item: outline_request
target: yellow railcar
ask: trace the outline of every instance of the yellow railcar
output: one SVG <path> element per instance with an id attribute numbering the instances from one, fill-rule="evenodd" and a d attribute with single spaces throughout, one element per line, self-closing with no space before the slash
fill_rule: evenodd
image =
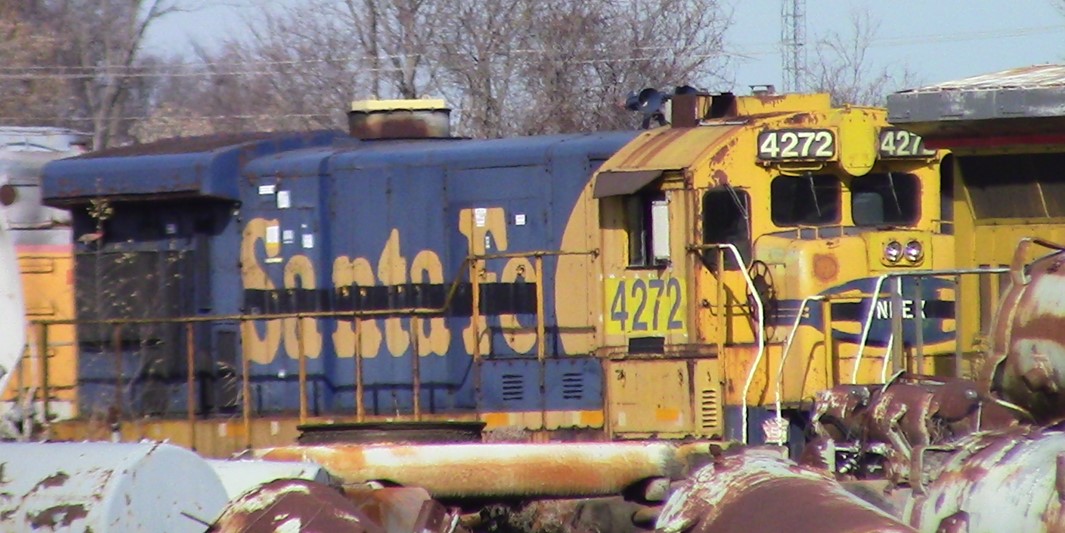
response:
<path id="1" fill-rule="evenodd" d="M 1041 65 L 1011 69 L 900 92 L 887 97 L 890 122 L 924 135 L 932 145 L 952 150 L 944 166 L 956 216 L 956 263 L 960 268 L 985 269 L 989 275 L 963 279 L 959 301 L 963 302 L 958 339 L 961 349 L 976 353 L 987 351 L 989 334 L 1003 292 L 1008 288 L 1010 264 L 1024 265 L 1051 251 L 1043 246 L 1028 246 L 1016 254 L 1022 239 L 1038 239 L 1065 244 L 1065 156 L 1065 123 L 1061 111 L 1065 98 L 1065 65 Z"/>
<path id="2" fill-rule="evenodd" d="M 73 262 L 69 213 L 41 205 L 40 176 L 42 167 L 49 161 L 84 153 L 91 141 L 88 135 L 59 128 L 0 127 L 0 197 L 16 249 L 23 288 L 26 315 L 29 320 L 50 319 L 72 319 L 74 315 Z M 51 402 L 50 411 L 55 417 L 68 418 L 76 415 L 76 377 L 75 328 L 70 325 L 52 327 L 43 343 L 45 354 L 39 354 L 42 345 L 35 329 L 29 331 L 26 355 L 9 380 L 3 395 L 4 402 L 24 401 L 28 398 L 41 398 L 46 392 Z M 48 379 L 41 378 L 42 361 L 47 369 Z"/>
<path id="3" fill-rule="evenodd" d="M 726 96 L 675 96 L 672 126 L 646 131 L 603 164 L 588 192 L 600 201 L 601 259 L 592 276 L 601 279 L 603 344 L 597 350 L 606 360 L 606 409 L 611 435 L 623 438 L 698 436 L 751 441 L 802 441 L 797 435 L 787 436 L 786 418 L 776 414 L 801 405 L 818 391 L 840 383 L 876 383 L 903 366 L 929 373 L 948 372 L 953 347 L 953 283 L 940 278 L 908 275 L 954 267 L 949 205 L 942 203 L 939 166 L 944 153 L 925 149 L 919 136 L 888 126 L 884 110 L 850 106 L 832 108 L 827 94 Z M 891 360 L 890 345 L 909 355 L 920 336 L 926 358 Z M 888 296 L 901 281 L 903 291 L 893 306 Z M 892 323 L 893 307 L 902 315 Z"/>

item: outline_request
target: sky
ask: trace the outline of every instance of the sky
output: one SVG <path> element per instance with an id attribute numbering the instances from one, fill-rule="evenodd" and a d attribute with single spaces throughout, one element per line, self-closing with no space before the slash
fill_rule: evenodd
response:
<path id="1" fill-rule="evenodd" d="M 869 50 L 869 65 L 872 71 L 911 72 L 916 86 L 926 85 L 1023 66 L 1048 63 L 1065 63 L 1065 11 L 1059 11 L 1054 5 L 1065 5 L 1065 0 L 897 0 L 891 1 L 853 0 L 805 0 L 807 46 L 811 47 L 817 39 L 833 31 L 845 36 L 852 35 L 852 20 L 855 14 L 867 13 L 877 27 Z M 782 0 L 722 0 L 732 11 L 733 22 L 726 35 L 728 50 L 736 53 L 726 77 L 734 82 L 733 87 L 705 87 L 710 90 L 733 90 L 745 95 L 750 85 L 773 84 L 783 89 L 782 62 L 780 48 Z M 210 49 L 224 35 L 247 34 L 245 20 L 253 17 L 263 6 L 283 4 L 299 6 L 300 0 L 230 0 L 226 2 L 205 2 L 208 7 L 189 13 L 175 14 L 154 26 L 148 37 L 148 51 L 191 53 L 191 42 L 196 41 Z M 810 52 L 807 61 L 812 63 L 817 56 Z"/>

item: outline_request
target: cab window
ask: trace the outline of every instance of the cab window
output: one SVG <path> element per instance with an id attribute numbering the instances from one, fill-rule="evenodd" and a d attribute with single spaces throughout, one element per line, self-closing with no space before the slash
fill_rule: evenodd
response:
<path id="1" fill-rule="evenodd" d="M 797 226 L 801 225 L 814 226 L 834 224 L 840 222 L 841 182 L 836 176 L 828 174 L 815 175 L 807 174 L 802 176 L 779 176 L 771 182 L 771 215 L 773 223 L 778 226 Z"/>
<path id="2" fill-rule="evenodd" d="M 629 267 L 659 267 L 669 263 L 669 229 L 668 200 L 662 191 L 651 190 L 624 197 L 625 223 L 629 246 Z"/>
<path id="3" fill-rule="evenodd" d="M 915 224 L 920 216 L 920 185 L 916 175 L 905 173 L 889 173 L 870 174 L 854 178 L 851 183 L 851 205 L 852 217 L 856 226 L 906 226 Z"/>
<path id="4" fill-rule="evenodd" d="M 751 245 L 749 226 L 750 201 L 748 192 L 730 187 L 721 187 L 708 190 L 704 195 L 702 203 L 703 244 L 730 244 L 735 246 L 744 260 L 750 259 Z M 718 249 L 707 249 L 702 255 L 704 264 L 712 270 L 716 270 L 719 253 Z M 741 269 L 732 252 L 725 250 L 724 255 L 724 269 L 729 270 Z"/>

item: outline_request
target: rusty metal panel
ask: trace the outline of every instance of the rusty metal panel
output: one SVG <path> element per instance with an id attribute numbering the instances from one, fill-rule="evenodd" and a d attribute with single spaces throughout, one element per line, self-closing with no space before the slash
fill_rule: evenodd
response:
<path id="1" fill-rule="evenodd" d="M 386 481 L 405 486 L 426 488 L 433 497 L 565 497 L 615 495 L 637 482 L 652 478 L 677 478 L 681 468 L 675 448 L 667 444 L 594 443 L 545 443 L 541 444 L 487 444 L 294 446 L 255 450 L 255 457 L 275 461 L 308 461 L 320 464 L 347 485 L 378 481 Z"/>
<path id="2" fill-rule="evenodd" d="M 609 362 L 607 371 L 608 395 L 611 428 L 614 433 L 690 433 L 692 429 L 692 390 L 687 361 L 681 360 L 628 360 Z"/>
<path id="3" fill-rule="evenodd" d="M 260 486 L 273 481 L 283 479 L 299 479 L 311 481 L 325 485 L 330 485 L 335 481 L 324 468 L 314 463 L 267 461 L 252 460 L 207 460 L 208 463 L 220 479 L 230 500 L 234 499 Z"/>
<path id="4" fill-rule="evenodd" d="M 657 521 L 656 530 L 665 533 L 701 533 L 734 532 L 764 533 L 784 531 L 817 533 L 902 532 L 914 531 L 886 513 L 850 494 L 827 474 L 799 466 L 781 457 L 777 450 L 749 449 L 739 454 L 719 458 L 694 474 L 669 498 Z"/>
<path id="5" fill-rule="evenodd" d="M 915 490 L 905 509 L 905 519 L 921 531 L 966 532 L 970 533 L 1014 531 L 1065 531 L 1065 509 L 1062 504 L 1065 487 L 1065 433 L 1030 427 L 1019 427 L 997 433 L 976 434 L 947 450 L 929 450 L 924 453 L 924 463 L 930 465 L 924 473 L 933 480 L 926 483 L 922 490 Z"/>
<path id="6" fill-rule="evenodd" d="M 385 533 L 389 531 L 362 514 L 338 491 L 327 486 L 303 480 L 284 479 L 273 481 L 261 486 L 229 504 L 210 530 L 222 533 L 273 533 L 279 531 L 330 531 L 360 533 Z"/>
<path id="7" fill-rule="evenodd" d="M 662 170 L 676 170 L 688 168 L 697 162 L 707 158 L 712 149 L 716 151 L 718 142 L 729 137 L 739 125 L 717 125 L 686 129 L 674 128 L 661 128 L 644 133 L 623 148 L 600 168 L 600 174 L 611 172 Z"/>
<path id="8" fill-rule="evenodd" d="M 107 443 L 0 443 L 0 460 L 3 476 L 0 480 L 0 520 L 3 531 L 91 531 L 95 533 L 139 531 L 202 532 L 224 507 L 227 499 L 222 483 L 204 460 L 185 449 L 162 443 L 121 444 Z"/>
<path id="9" fill-rule="evenodd" d="M 595 179 L 593 198 L 599 198 L 632 194 L 654 181 L 663 174 L 661 170 L 654 170 L 650 171 L 605 171 L 598 174 Z"/>
<path id="10" fill-rule="evenodd" d="M 1034 241 L 1025 241 L 1018 247 L 1011 276 L 1013 281 L 1004 295 L 992 330 L 991 345 L 982 379 L 994 393 L 1015 404 L 1023 406 L 1040 424 L 1060 420 L 1065 412 L 1065 400 L 1061 393 L 1065 386 L 1065 320 L 1062 297 L 1065 286 L 1065 252 L 1059 245 L 1038 241 L 1051 249 L 1051 253 L 1026 266 L 1024 262 Z M 1041 254 L 1046 248 L 1039 248 Z"/>
<path id="11" fill-rule="evenodd" d="M 450 512 L 442 505 L 432 499 L 425 489 L 413 487 L 395 487 L 373 488 L 354 487 L 345 489 L 346 497 L 352 501 L 360 514 L 365 516 L 388 532 L 448 533 L 458 530 L 458 515 Z"/>
<path id="12" fill-rule="evenodd" d="M 943 137 L 985 136 L 1061 132 L 1065 123 L 1062 119 L 1065 106 L 1065 65 L 1039 65 L 1001 71 L 899 92 L 887 97 L 888 121 L 921 134 L 928 140 Z M 1035 119 L 1019 121 L 1013 120 L 1018 118 Z"/>

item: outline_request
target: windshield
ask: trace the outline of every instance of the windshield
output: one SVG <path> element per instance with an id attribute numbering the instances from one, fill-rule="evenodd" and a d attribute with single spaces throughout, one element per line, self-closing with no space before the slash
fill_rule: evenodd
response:
<path id="1" fill-rule="evenodd" d="M 810 225 L 814 226 L 838 223 L 840 219 L 841 189 L 840 181 L 836 176 L 828 174 L 807 174 L 802 176 L 782 176 L 775 178 L 771 184 L 771 211 L 772 221 L 778 226 Z"/>
<path id="2" fill-rule="evenodd" d="M 884 173 L 870 174 L 852 179 L 851 185 L 851 208 L 855 226 L 882 226 L 913 225 L 918 221 L 920 214 L 920 194 L 918 178 L 912 173 Z"/>

